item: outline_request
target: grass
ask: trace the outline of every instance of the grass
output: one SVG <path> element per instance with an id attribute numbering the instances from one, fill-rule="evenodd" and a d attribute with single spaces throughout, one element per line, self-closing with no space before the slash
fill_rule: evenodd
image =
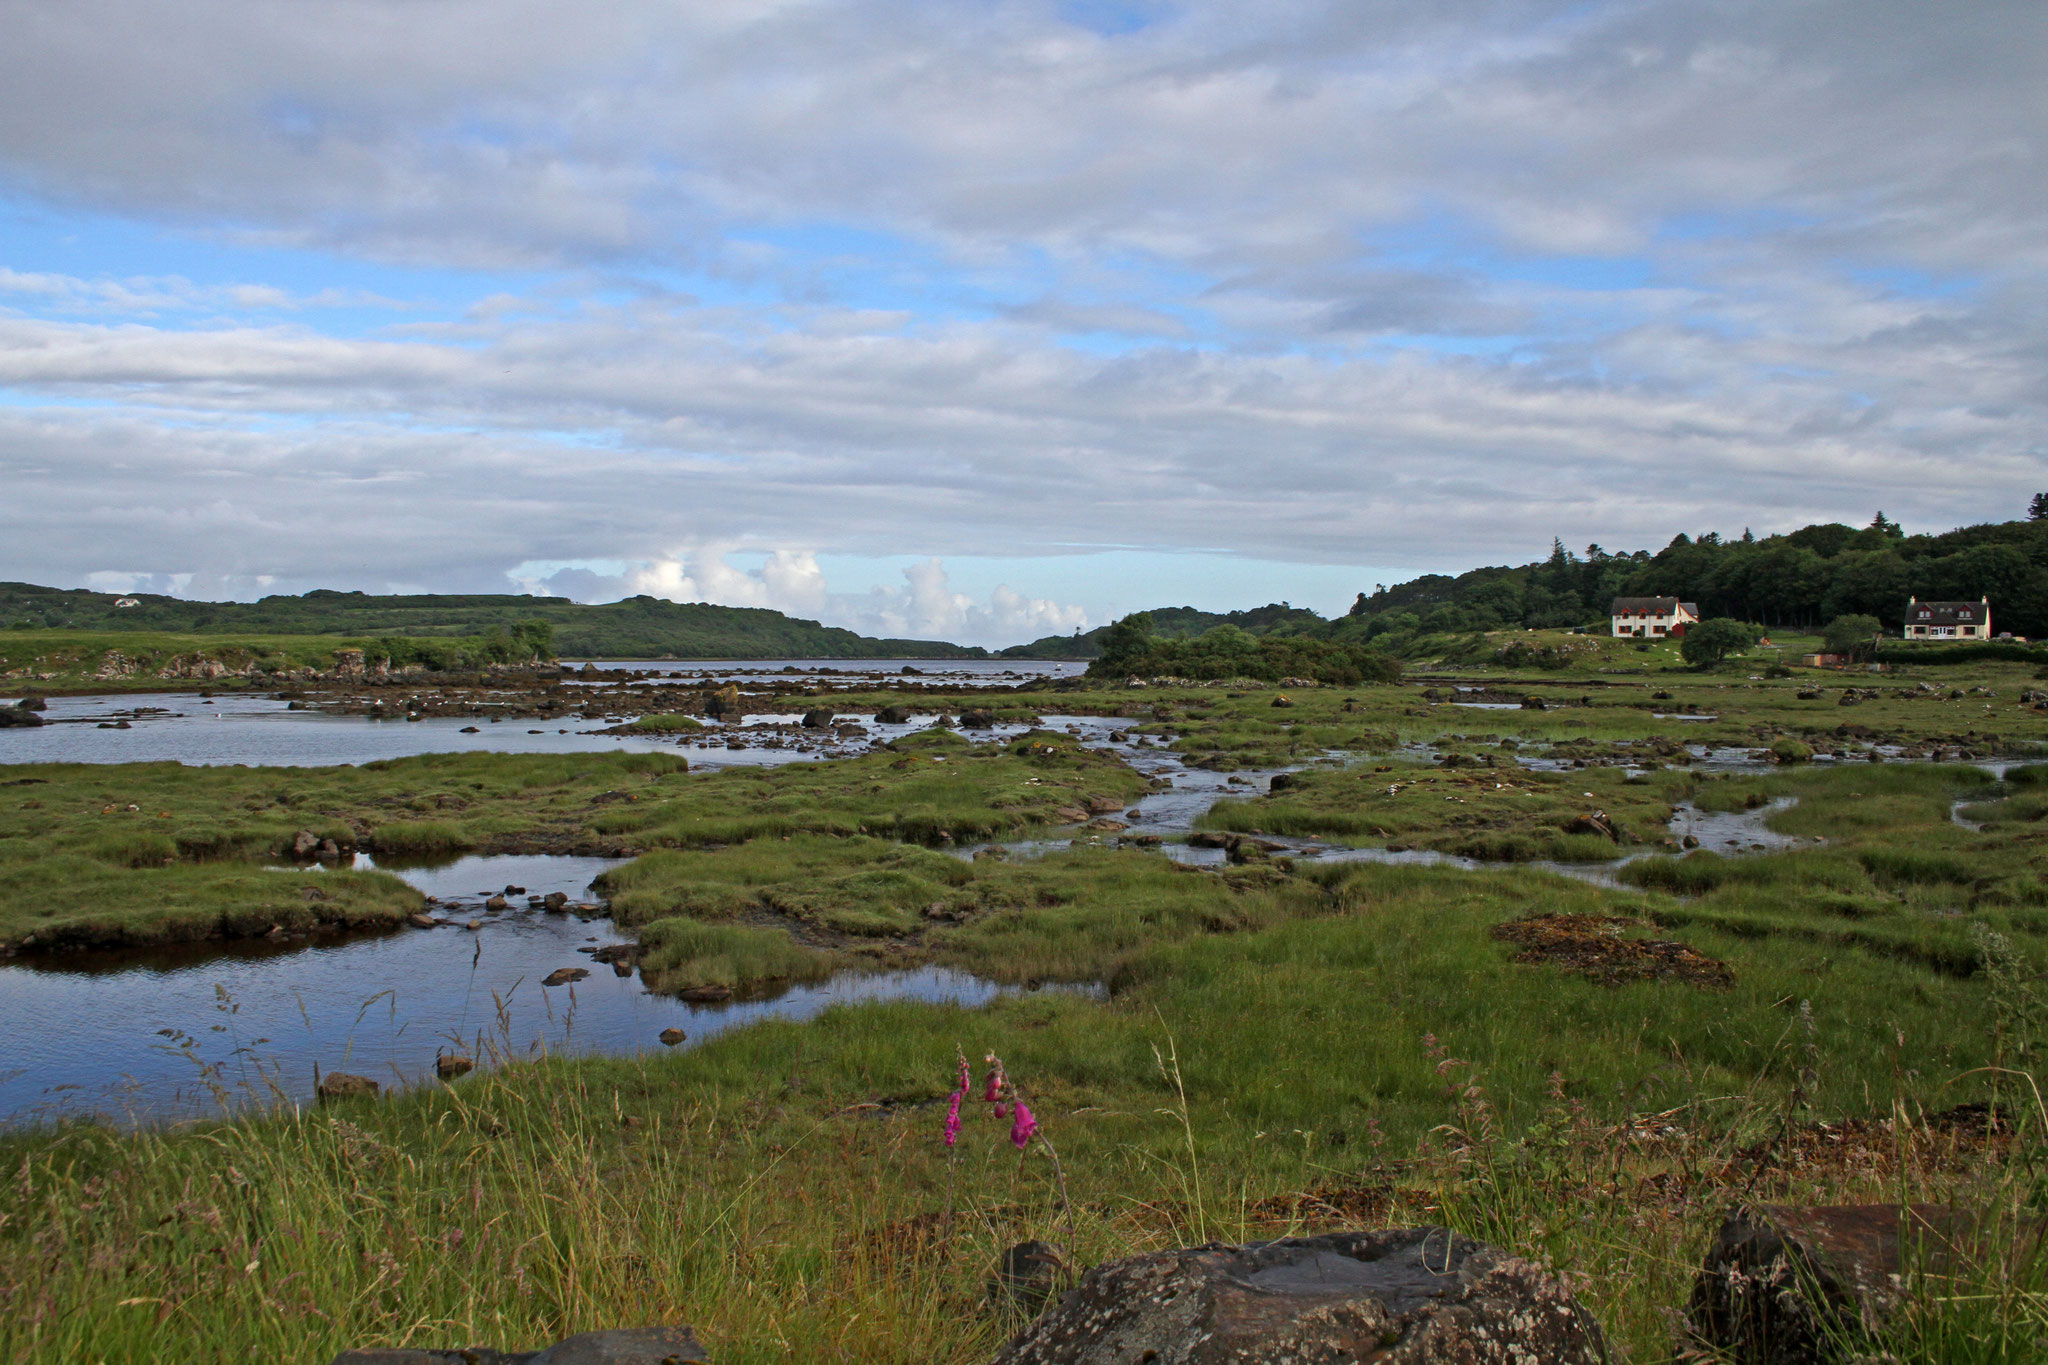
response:
<path id="1" fill-rule="evenodd" d="M 262 934 L 273 925 L 392 923 L 418 908 L 418 899 L 392 878 L 363 873 L 319 883 L 334 893 L 325 900 L 299 900 L 303 887 L 262 869 L 290 848 L 299 830 L 380 854 L 414 858 L 472 851 L 617 853 L 664 846 L 698 846 L 812 831 L 932 840 L 989 838 L 1085 816 L 1089 797 L 1132 800 L 1144 784 L 1127 766 L 1059 737 L 998 748 L 943 734 L 840 763 L 689 773 L 682 757 L 665 754 L 539 755 L 431 755 L 324 769 L 190 768 L 171 763 L 118 765 L 14 764 L 0 798 L 0 872 L 21 892 L 0 903 L 0 945 L 50 946 Z"/>
<path id="2" fill-rule="evenodd" d="M 702 722 L 692 716 L 665 713 L 643 715 L 636 717 L 622 728 L 631 731 L 668 734 L 698 731 L 704 728 Z"/>
<path id="3" fill-rule="evenodd" d="M 301 885 L 239 864 L 295 830 L 436 830 L 490 849 L 518 839 L 595 839 L 646 853 L 608 876 L 615 913 L 638 927 L 656 983 L 754 985 L 854 965 L 961 965 L 1003 982 L 1102 981 L 1109 995 L 1019 994 L 975 1010 L 902 1002 L 835 1008 L 811 1023 L 765 1022 L 659 1056 L 504 1061 L 443 1088 L 297 1113 L 133 1134 L 80 1125 L 0 1137 L 0 1360 L 322 1359 L 358 1343 L 535 1347 L 577 1330 L 662 1319 L 695 1323 L 720 1360 L 986 1361 L 1012 1325 L 982 1300 L 995 1253 L 1026 1236 L 1065 1242 L 1076 1265 L 1161 1246 L 1349 1227 L 1444 1222 L 1574 1275 L 1624 1361 L 1670 1360 L 1674 1320 L 1718 1217 L 1734 1202 L 1954 1201 L 2008 1220 L 2043 1188 L 2041 1116 L 2020 1103 L 2021 1132 L 1989 1132 L 1944 1115 L 1965 1102 L 2026 1100 L 2042 1042 L 2038 975 L 2048 961 L 2041 774 L 1915 763 L 1801 764 L 1727 778 L 1691 770 L 1682 740 L 1859 752 L 1873 742 L 2008 752 L 2048 739 L 2048 718 L 2014 705 L 2023 668 L 2000 665 L 1934 674 L 1953 686 L 1839 703 L 1840 683 L 1721 674 L 1517 676 L 1545 710 L 1471 711 L 1403 687 L 1305 690 L 1275 709 L 1270 689 L 1016 693 L 1016 705 L 1117 715 L 1164 742 L 1241 767 L 1318 762 L 1329 748 L 1375 747 L 1388 772 L 1314 768 L 1292 789 L 1221 812 L 1220 822 L 1373 821 L 1389 840 L 1551 840 L 1590 801 L 1648 850 L 1680 795 L 1713 812 L 1765 809 L 1796 852 L 1643 857 L 1604 887 L 1533 869 L 1275 863 L 1196 873 L 1138 851 L 1080 847 L 1033 859 L 969 861 L 925 845 L 1053 824 L 1088 795 L 1131 799 L 1137 775 L 1054 735 L 997 748 L 934 735 L 859 758 L 759 771 L 684 774 L 672 758 L 463 756 L 333 771 L 18 768 L 30 785 L 0 789 L 0 862 L 17 878 L 45 865 L 91 872 L 113 904 L 139 904 L 145 879 L 235 874 Z M 2037 1266 L 1915 1300 L 1883 1346 L 1903 1361 L 2030 1360 L 2047 1329 Z M 1494 937 L 1504 921 L 1558 915 L 1627 917 L 1727 968 L 1725 989 L 1655 978 L 1604 984 Z M 954 1168 L 937 1140 L 955 1051 L 999 1050 L 1059 1148 L 1075 1211 L 1067 1223 L 1041 1152 L 1018 1155 L 977 1109 Z M 1433 768 L 1386 752 L 1413 742 L 1496 764 Z M 1502 760 L 1531 751 L 1588 767 L 1532 778 Z M 1614 763 L 1660 765 L 1632 784 Z M 1717 721 L 1657 721 L 1689 706 Z"/>
<path id="4" fill-rule="evenodd" d="M 1504 756 L 1479 768 L 1430 769 L 1407 765 L 1369 764 L 1291 774 L 1267 797 L 1219 802 L 1200 823 L 1203 828 L 1297 836 L 1317 836 L 1374 846 L 1416 847 L 1492 861 L 1599 861 L 1615 858 L 1631 846 L 1671 844 L 1667 823 L 1694 785 L 1686 774 L 1658 773 L 1632 779 L 1616 768 L 1561 774 L 1529 771 Z"/>

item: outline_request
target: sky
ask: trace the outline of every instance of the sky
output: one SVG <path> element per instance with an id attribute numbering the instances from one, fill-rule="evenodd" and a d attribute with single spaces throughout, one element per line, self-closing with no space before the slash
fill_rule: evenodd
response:
<path id="1" fill-rule="evenodd" d="M 318 587 L 659 597 L 771 607 L 876 634 L 1006 645 L 1155 606 L 1249 607 L 1280 599 L 1335 614 L 1376 583 L 1544 557 L 1552 542 L 1656 549 L 1680 531 L 1766 532 L 1884 512 L 1916 532 L 2017 516 L 2048 479 L 2048 11 L 2038 0 L 1260 0 L 91 0 L 0 0 L 0 579 L 238 599 Z"/>

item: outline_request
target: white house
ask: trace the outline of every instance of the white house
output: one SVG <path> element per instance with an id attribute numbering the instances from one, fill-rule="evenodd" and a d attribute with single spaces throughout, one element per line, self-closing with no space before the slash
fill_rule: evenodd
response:
<path id="1" fill-rule="evenodd" d="M 1672 597 L 1616 597 L 1611 604 L 1612 634 L 1616 637 L 1645 638 L 1682 638 L 1690 625 L 1699 623 L 1700 618 L 1697 606 Z"/>
<path id="2" fill-rule="evenodd" d="M 1978 642 L 1992 638 L 1991 611 L 1987 596 L 1977 602 L 1955 601 L 1923 603 L 1912 597 L 1905 612 L 1904 637 L 1909 640 L 1941 640 L 1959 642 Z"/>

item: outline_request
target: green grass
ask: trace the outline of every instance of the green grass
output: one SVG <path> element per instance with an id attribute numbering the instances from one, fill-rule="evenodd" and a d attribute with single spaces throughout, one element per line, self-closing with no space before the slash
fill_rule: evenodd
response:
<path id="1" fill-rule="evenodd" d="M 1441 769 L 1367 764 L 1288 775 L 1285 790 L 1262 798 L 1221 802 L 1200 822 L 1203 828 L 1297 836 L 1318 836 L 1371 846 L 1402 845 L 1494 861 L 1602 861 L 1644 844 L 1671 845 L 1667 823 L 1693 784 L 1686 774 L 1656 773 L 1632 780 L 1615 768 L 1560 774 L 1528 771 L 1504 755 L 1492 767 Z M 1587 828 L 1595 815 L 1612 823 L 1613 838 Z"/>
<path id="2" fill-rule="evenodd" d="M 347 889 L 356 879 L 260 873 L 246 862 L 300 827 L 357 835 L 435 826 L 483 849 L 590 839 L 647 852 L 608 877 L 616 914 L 641 932 L 652 981 L 747 988 L 843 965 L 955 964 L 1004 982 L 1104 982 L 1107 999 L 1051 991 L 972 1009 L 877 1003 L 726 1033 L 697 1049 L 630 1058 L 506 1062 L 444 1088 L 296 1114 L 130 1135 L 79 1125 L 0 1140 L 0 1360 L 322 1359 L 356 1343 L 536 1347 L 575 1330 L 661 1319 L 696 1323 L 719 1360 L 986 1361 L 1011 1327 L 981 1299 L 996 1251 L 1033 1235 L 1068 1244 L 1078 1265 L 1146 1248 L 1360 1226 L 1445 1222 L 1578 1275 L 1622 1362 L 1669 1360 L 1672 1320 L 1717 1219 L 1731 1203 L 1950 1200 L 2009 1214 L 2041 1181 L 2041 1127 L 1989 1147 L 1921 1117 L 1994 1095 L 1987 1065 L 2037 1069 L 2048 958 L 2047 815 L 2034 769 L 2000 782 L 1955 764 L 1799 765 L 1730 778 L 1687 772 L 1680 741 L 1859 749 L 1878 735 L 1918 746 L 2010 751 L 2048 739 L 2048 719 L 2017 707 L 2018 664 L 1941 674 L 1962 687 L 1839 704 L 1840 679 L 1749 680 L 1741 674 L 1517 678 L 1547 709 L 1473 712 L 1404 688 L 1306 689 L 1276 709 L 1269 689 L 1012 693 L 1013 705 L 1116 715 L 1184 751 L 1251 767 L 1375 745 L 1389 771 L 1324 770 L 1218 821 L 1379 821 L 1374 782 L 1428 797 L 1395 838 L 1536 840 L 1591 801 L 1647 849 L 1676 797 L 1728 812 L 1795 797 L 1768 822 L 1804 845 L 1760 856 L 1654 855 L 1626 865 L 1618 890 L 1535 870 L 1278 863 L 1199 873 L 1134 850 L 1077 847 L 1034 860 L 968 862 L 927 846 L 1044 826 L 1089 794 L 1131 799 L 1137 776 L 1056 736 L 999 748 L 934 735 L 859 758 L 769 770 L 684 774 L 671 758 L 462 756 L 329 771 L 27 768 L 0 795 L 0 867 L 64 913 L 144 904 L 141 891 L 212 876 Z M 1603 985 L 1495 939 L 1503 920 L 1554 914 L 1627 916 L 1728 966 L 1725 991 L 1660 979 Z M 2005 1284 L 1918 1303 L 1889 1348 L 1903 1361 L 2026 1360 L 2044 1329 L 2042 1299 Z M 1074 1205 L 1069 1224 L 1040 1149 L 1020 1158 L 977 1108 L 953 1165 L 937 1139 L 955 1052 L 1000 1051 L 1059 1150 Z M 1601 765 L 1526 782 L 1500 741 L 1568 760 L 1664 764 L 1638 784 Z M 1496 764 L 1430 769 L 1383 755 L 1415 741 Z M 1653 713 L 1690 704 L 1720 720 L 1662 723 Z"/>
<path id="3" fill-rule="evenodd" d="M 668 734 L 698 731 L 704 728 L 703 723 L 694 717 L 678 714 L 651 714 L 637 717 L 622 728 L 634 731 Z"/>
<path id="4" fill-rule="evenodd" d="M 417 899 L 390 878 L 364 875 L 333 900 L 290 905 L 279 879 L 260 866 L 281 856 L 300 830 L 381 855 L 415 857 L 481 852 L 629 853 L 657 847 L 725 844 L 792 833 L 875 834 L 922 841 L 989 838 L 1085 817 L 1088 798 L 1134 799 L 1143 780 L 1116 759 L 1083 751 L 1065 736 L 1001 746 L 974 746 L 957 736 L 933 734 L 888 751 L 834 763 L 690 773 L 682 757 L 666 754 L 535 755 L 441 754 L 323 769 L 44 764 L 12 765 L 0 798 L 0 874 L 27 893 L 0 900 L 0 943 L 138 942 L 267 932 L 271 924 L 392 922 L 417 907 Z"/>

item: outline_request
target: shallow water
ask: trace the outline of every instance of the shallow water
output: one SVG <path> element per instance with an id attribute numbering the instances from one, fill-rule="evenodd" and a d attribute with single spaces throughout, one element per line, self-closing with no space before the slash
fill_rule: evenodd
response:
<path id="1" fill-rule="evenodd" d="M 681 1027 L 692 1044 L 760 1019 L 808 1019 L 835 1004 L 898 998 L 974 1006 L 1018 990 L 945 968 L 843 974 L 759 1000 L 693 1005 L 647 991 L 636 974 L 622 975 L 581 951 L 627 941 L 605 918 L 529 910 L 524 898 L 559 891 L 581 901 L 610 861 L 583 857 L 468 857 L 439 867 L 387 869 L 449 905 L 429 909 L 482 928 L 443 927 L 282 943 L 265 941 L 72 954 L 0 966 L 0 1036 L 9 1040 L 0 1070 L 0 1125 L 90 1114 L 126 1125 L 213 1116 L 230 1109 L 312 1099 L 315 1069 L 360 1073 L 391 1087 L 432 1080 L 437 1053 L 460 1051 L 479 1057 L 658 1051 L 661 1030 Z M 525 888 L 508 912 L 487 915 L 479 902 L 509 885 Z M 586 967 L 591 975 L 572 984 L 543 988 L 541 979 L 561 967 Z M 319 871 L 281 870 L 279 875 L 318 878 Z"/>

